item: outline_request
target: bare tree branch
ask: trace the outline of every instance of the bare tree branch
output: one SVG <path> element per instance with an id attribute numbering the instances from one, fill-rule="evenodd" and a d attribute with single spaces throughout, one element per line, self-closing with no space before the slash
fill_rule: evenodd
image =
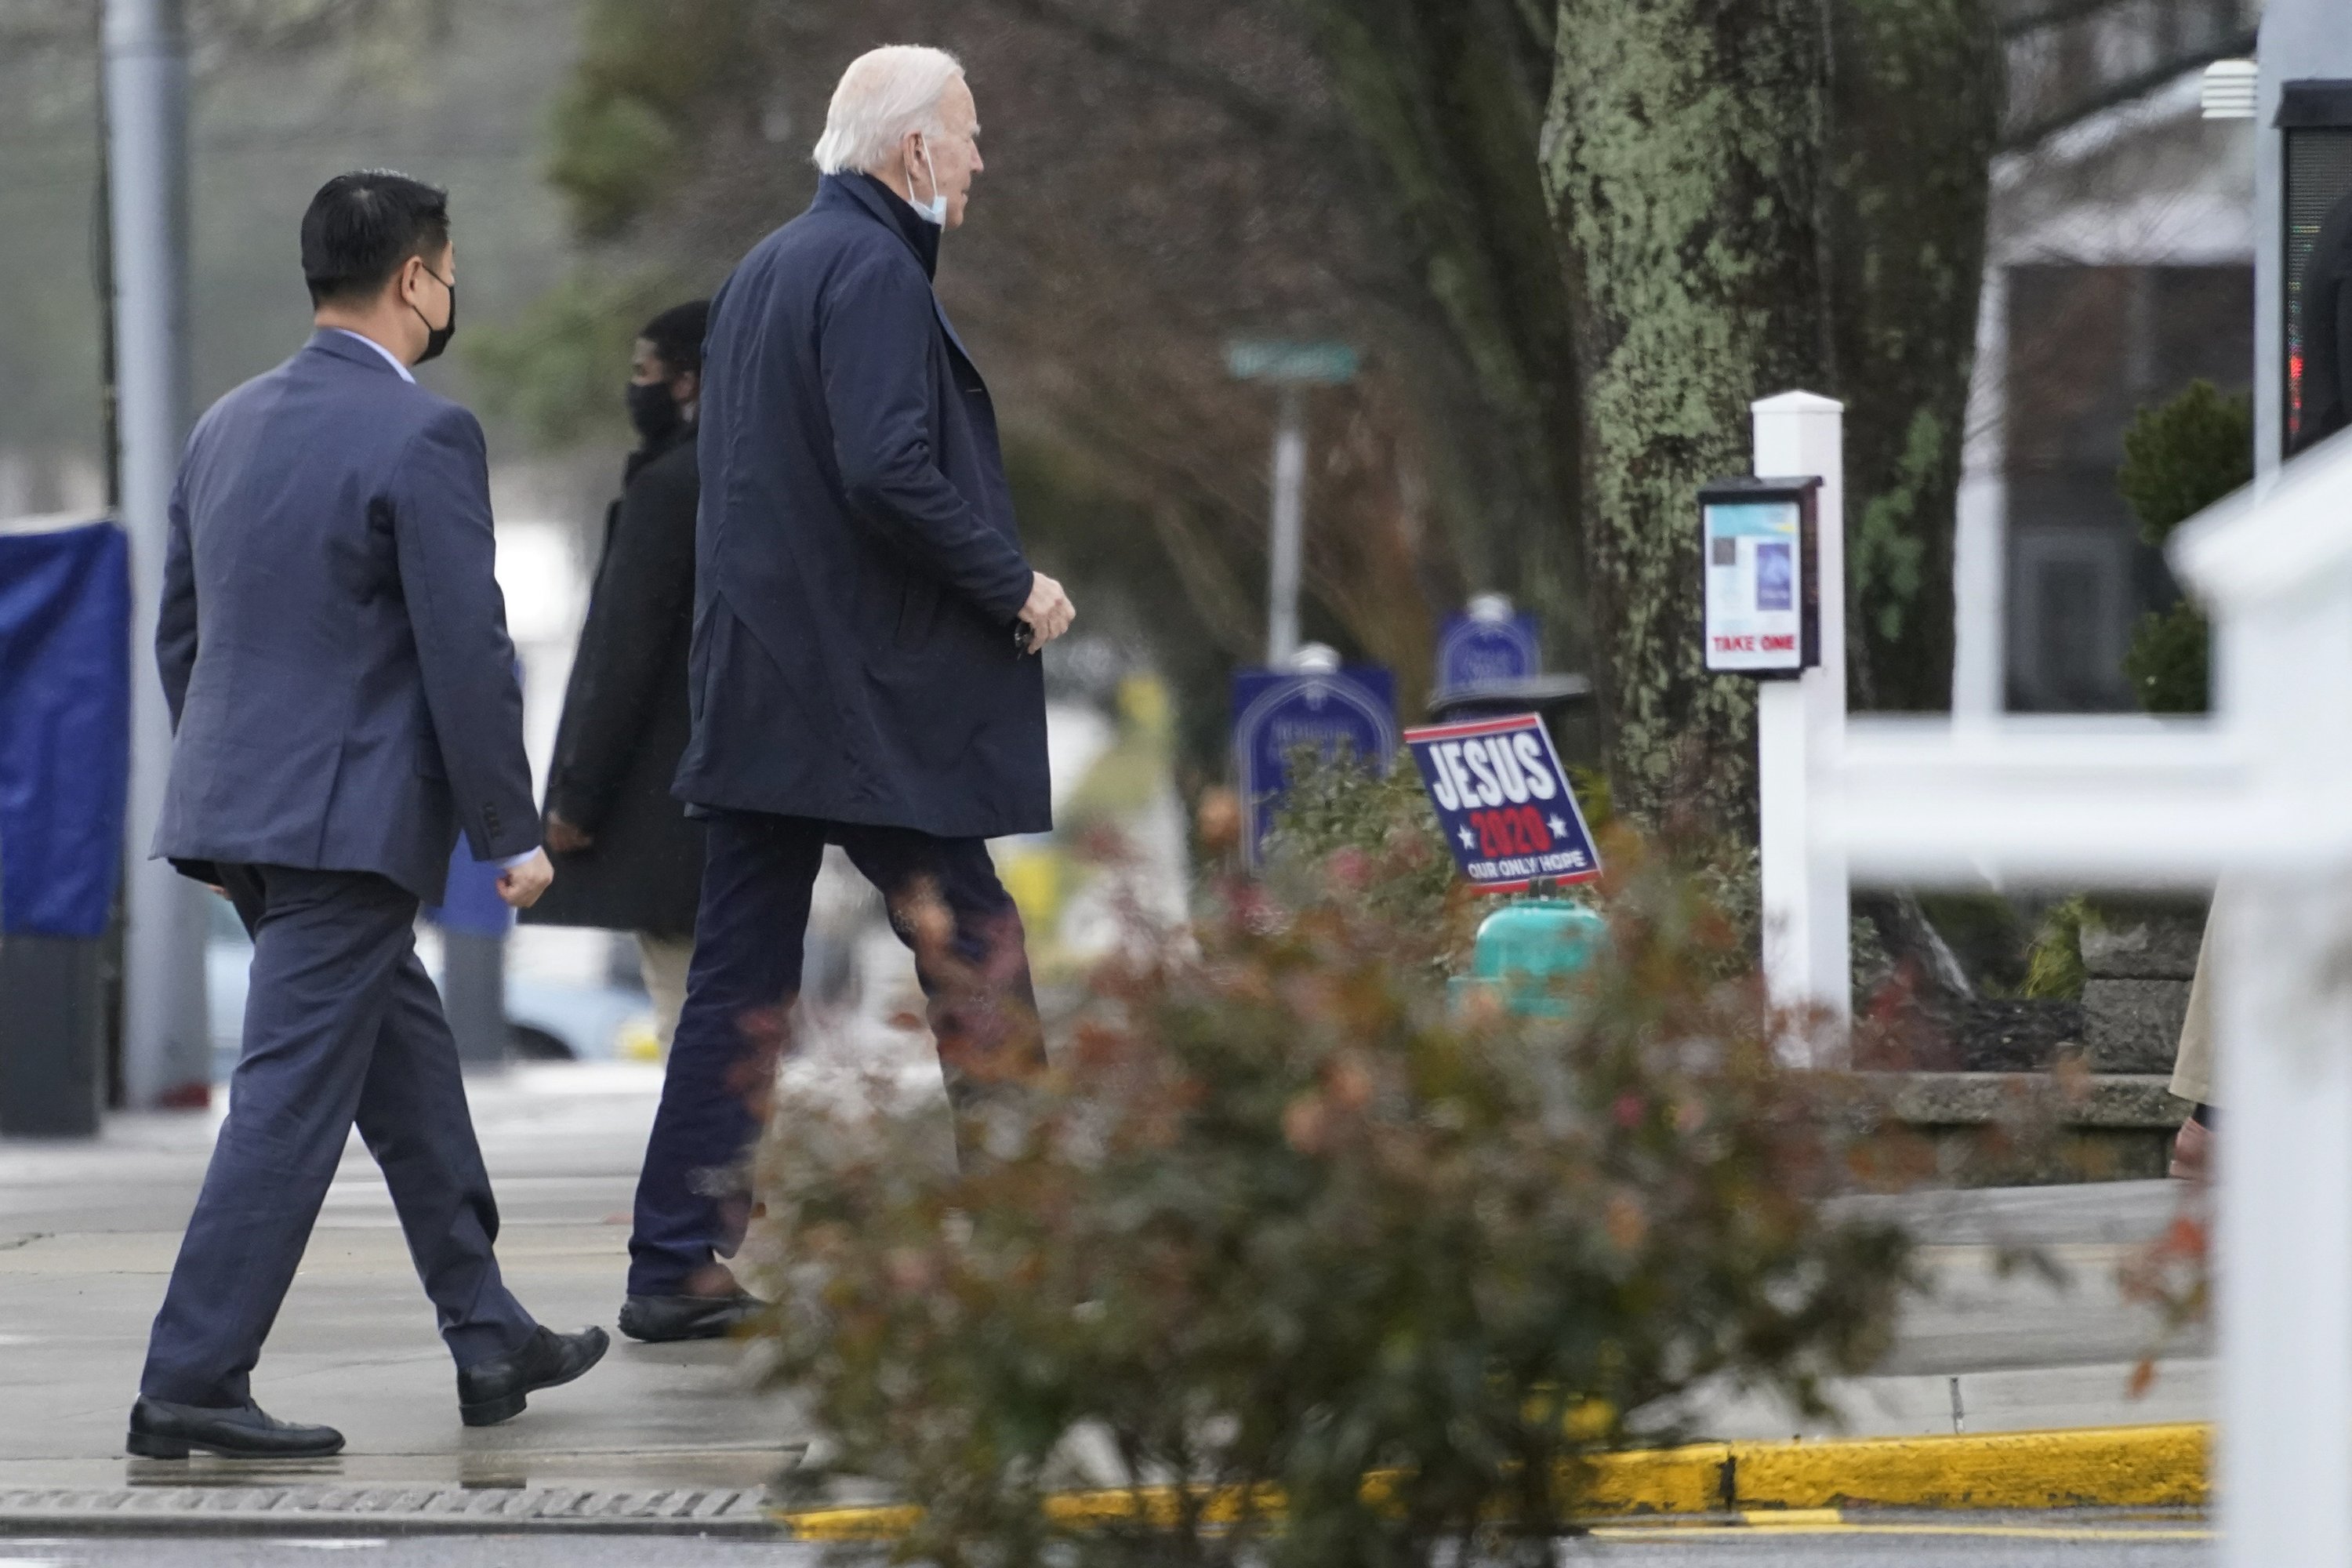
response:
<path id="1" fill-rule="evenodd" d="M 1330 122 L 1303 115 L 1248 90 L 1227 75 L 1190 60 L 1078 11 L 1065 0 L 992 0 L 1000 10 L 1076 39 L 1103 56 L 1135 70 L 1160 84 L 1220 110 L 1243 129 L 1260 135 L 1318 141 L 1329 140 L 1337 132 Z"/>

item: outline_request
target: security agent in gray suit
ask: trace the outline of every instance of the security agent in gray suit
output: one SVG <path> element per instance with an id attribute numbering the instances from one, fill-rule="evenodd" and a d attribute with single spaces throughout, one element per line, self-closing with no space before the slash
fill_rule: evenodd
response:
<path id="1" fill-rule="evenodd" d="M 445 193 L 404 176 L 378 172 L 341 175 L 319 190 L 301 223 L 301 258 L 319 330 L 293 359 L 226 395 L 197 423 L 174 491 L 156 654 L 176 733 L 154 852 L 227 893 L 255 939 L 251 983 L 228 1112 L 153 1330 L 127 1445 L 139 1457 L 298 1457 L 339 1452 L 340 1432 L 272 1420 L 253 1402 L 247 1384 L 354 1124 L 383 1172 L 414 1260 L 456 1363 L 462 1420 L 482 1426 L 520 1414 L 530 1393 L 579 1377 L 605 1352 L 602 1330 L 559 1335 L 539 1325 L 507 1289 L 492 1250 L 499 1219 L 440 1001 L 413 947 L 419 902 L 437 902 L 458 828 L 478 859 L 502 861 L 501 896 L 526 907 L 551 881 L 521 734 L 521 705 L 494 565 L 484 438 L 468 411 L 415 384 L 408 367 L 439 354 L 456 326 L 453 257 Z"/>

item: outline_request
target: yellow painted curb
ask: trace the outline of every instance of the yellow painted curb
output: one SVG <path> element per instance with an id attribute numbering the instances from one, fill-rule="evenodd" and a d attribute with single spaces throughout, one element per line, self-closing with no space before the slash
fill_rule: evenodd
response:
<path id="1" fill-rule="evenodd" d="M 2020 1510 L 2074 1507 L 2195 1507 L 2206 1502 L 2208 1428 L 2199 1424 L 1919 1437 L 1700 1444 L 1668 1449 L 1601 1454 L 1590 1459 L 1579 1511 L 1583 1517 L 1743 1515 L 1751 1527 L 1775 1524 L 1795 1510 L 1832 1510 L 1848 1506 Z M 1059 1523 L 1079 1526 L 1137 1519 L 1161 1524 L 1174 1521 L 1181 1494 L 1172 1486 L 1061 1493 L 1046 1500 L 1046 1513 Z M 794 1539 L 815 1541 L 886 1539 L 903 1533 L 919 1517 L 910 1505 L 811 1510 L 780 1516 Z M 1196 1503 L 1212 1520 L 1239 1518 L 1244 1496 L 1236 1488 L 1196 1493 Z M 1279 1495 L 1262 1489 L 1251 1511 L 1263 1515 L 1280 1510 Z M 1365 1480 L 1368 1492 L 1384 1491 L 1393 1477 L 1377 1473 Z M 1787 1522 L 1806 1522 L 1830 1516 L 1813 1512 Z"/>
<path id="2" fill-rule="evenodd" d="M 2199 1424 L 1960 1436 L 1731 1446 L 1738 1509 L 1806 1509 L 1861 1505 L 1962 1509 L 2037 1509 L 2086 1506 L 2199 1506 L 2206 1501 L 2208 1427 Z"/>

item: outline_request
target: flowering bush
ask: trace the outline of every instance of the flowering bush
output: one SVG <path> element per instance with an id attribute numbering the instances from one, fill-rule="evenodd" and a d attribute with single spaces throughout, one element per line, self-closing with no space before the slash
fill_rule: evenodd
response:
<path id="1" fill-rule="evenodd" d="M 1594 1450 L 1675 1436 L 1657 1413 L 1703 1379 L 1770 1389 L 1811 1410 L 1822 1375 L 1865 1366 L 1883 1345 L 1911 1270 L 1906 1238 L 1882 1219 L 1825 1216 L 1816 1198 L 1893 1173 L 1871 1114 L 1832 1081 L 1780 1069 L 1735 921 L 1631 837 L 1609 841 L 1611 959 L 1591 974 L 1562 1024 L 1448 1012 L 1442 979 L 1461 931 L 1414 879 L 1427 871 L 1406 836 L 1294 865 L 1286 897 L 1235 881 L 1190 933 L 1157 932 L 1103 970 L 1051 1077 L 989 1099 L 967 1169 L 940 1170 L 936 1127 L 882 1102 L 853 1114 L 824 1101 L 785 1104 L 761 1157 L 753 1279 L 776 1302 L 761 1325 L 776 1378 L 799 1389 L 828 1441 L 802 1479 L 814 1489 L 856 1478 L 916 1505 L 894 1559 L 965 1565 L 1265 1563 L 1288 1568 L 1408 1568 L 1475 1548 L 1486 1562 L 1546 1563 Z M 1047 1507 L 1050 1493 L 1094 1488 L 1085 1507 Z"/>

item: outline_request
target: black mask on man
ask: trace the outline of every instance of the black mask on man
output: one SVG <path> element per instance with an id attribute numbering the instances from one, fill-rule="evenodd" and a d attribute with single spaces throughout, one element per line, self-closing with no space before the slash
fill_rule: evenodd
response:
<path id="1" fill-rule="evenodd" d="M 412 302 L 411 309 L 428 328 L 428 342 L 416 363 L 420 364 L 439 357 L 446 349 L 454 335 L 457 326 L 457 300 L 454 283 L 435 273 L 436 279 L 442 282 L 448 294 L 448 311 L 445 325 L 436 328 Z"/>
<path id="2" fill-rule="evenodd" d="M 647 445 L 658 443 L 676 432 L 682 422 L 682 414 L 668 384 L 661 382 L 641 384 L 633 382 L 625 386 L 625 402 L 631 424 Z"/>

